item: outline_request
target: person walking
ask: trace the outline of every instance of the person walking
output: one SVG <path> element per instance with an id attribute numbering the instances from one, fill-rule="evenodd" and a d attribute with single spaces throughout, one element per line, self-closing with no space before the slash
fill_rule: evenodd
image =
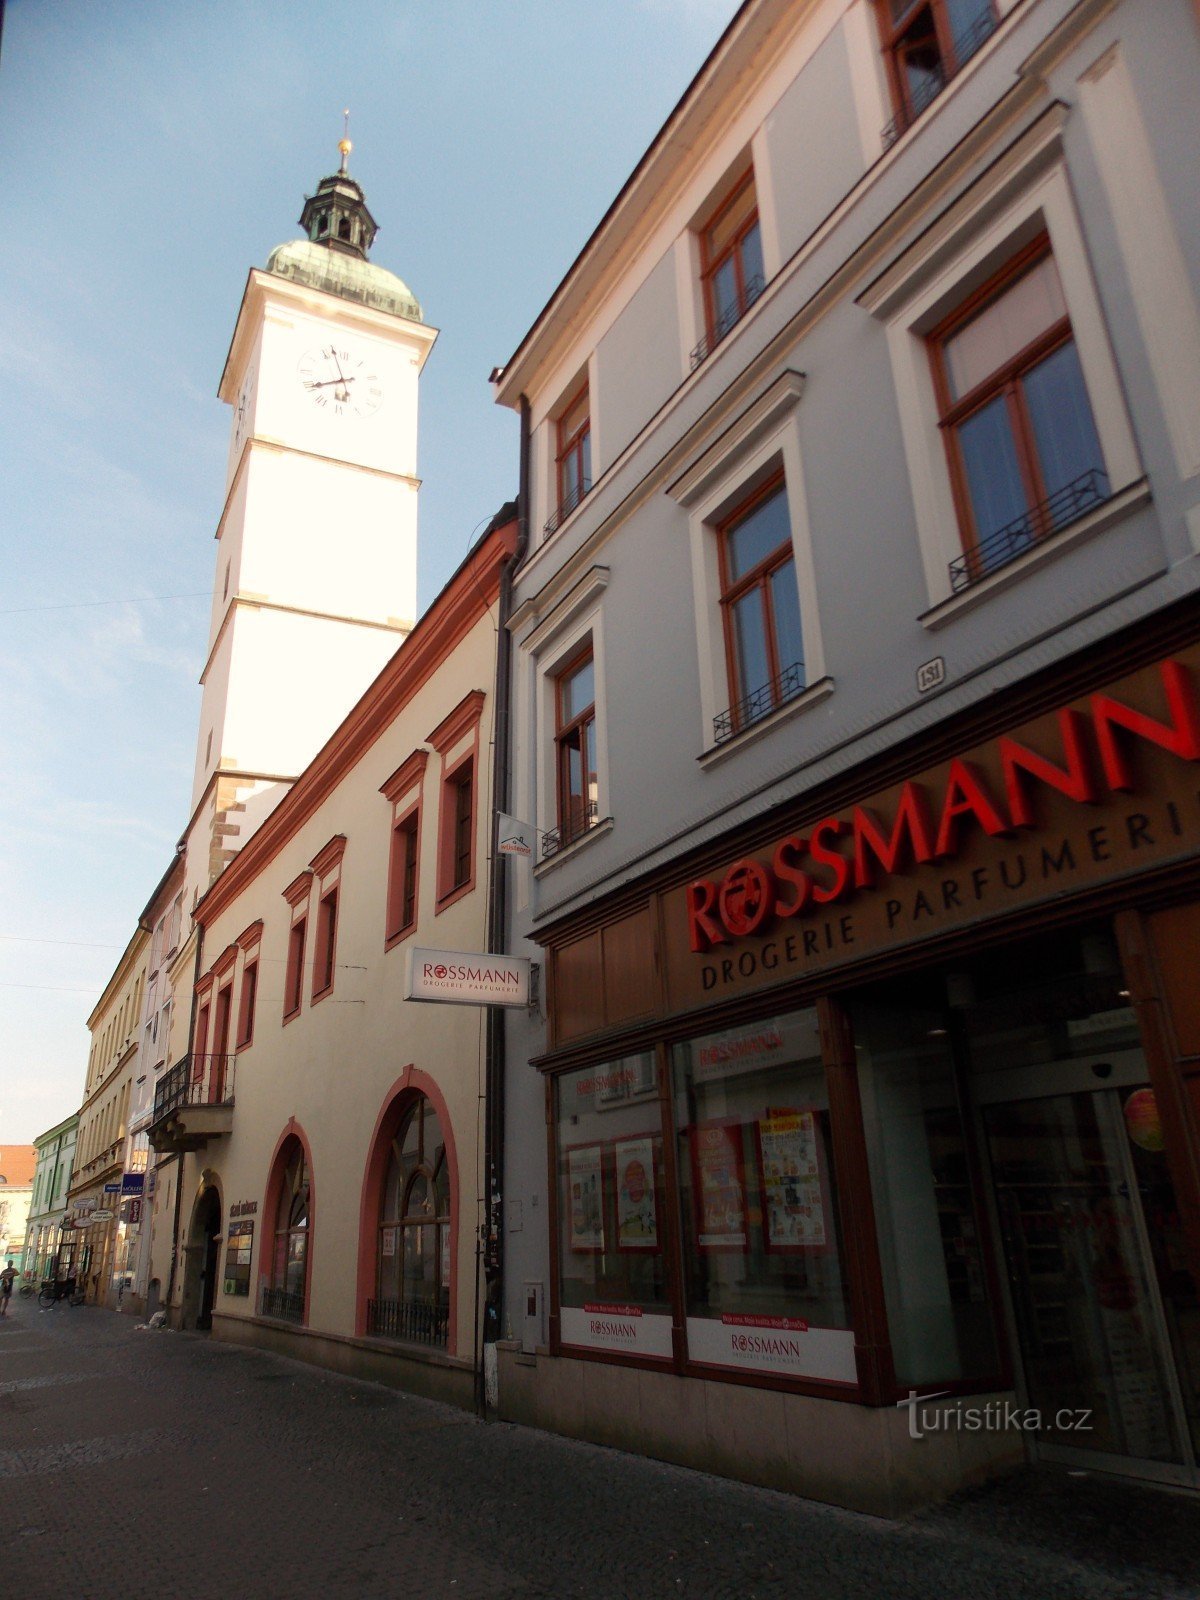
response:
<path id="1" fill-rule="evenodd" d="M 17 1273 L 10 1258 L 4 1271 L 0 1273 L 0 1317 L 6 1317 L 8 1313 L 8 1307 Z"/>

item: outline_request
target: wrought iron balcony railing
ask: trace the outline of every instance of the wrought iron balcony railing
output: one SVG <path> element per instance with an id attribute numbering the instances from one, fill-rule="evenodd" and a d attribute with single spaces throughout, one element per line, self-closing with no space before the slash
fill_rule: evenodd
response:
<path id="1" fill-rule="evenodd" d="M 367 1331 L 369 1335 L 405 1341 L 445 1349 L 448 1341 L 449 1296 L 442 1299 L 368 1300 Z"/>
<path id="2" fill-rule="evenodd" d="M 881 132 L 885 152 L 899 139 L 994 32 L 999 23 L 990 6 L 953 38 L 952 54 L 937 64 L 915 89 L 906 87 L 904 102 Z"/>
<path id="3" fill-rule="evenodd" d="M 586 477 L 561 500 L 556 510 L 547 520 L 543 528 L 543 541 L 549 538 L 573 512 L 590 491 L 592 487 L 591 479 Z"/>
<path id="4" fill-rule="evenodd" d="M 745 315 L 761 295 L 765 287 L 765 278 L 760 274 L 756 274 L 745 283 L 742 293 L 715 319 L 711 328 L 691 352 L 690 363 L 693 370 L 698 367 Z"/>
<path id="5" fill-rule="evenodd" d="M 714 744 L 721 744 L 771 713 L 800 694 L 806 686 L 803 661 L 797 661 L 782 669 L 778 675 L 754 690 L 714 718 Z"/>
<path id="6" fill-rule="evenodd" d="M 1080 475 L 1040 503 L 987 536 L 969 551 L 948 564 L 952 591 L 958 593 L 1017 559 L 1035 544 L 1105 502 L 1110 496 L 1109 480 L 1102 469 L 1094 468 Z"/>
<path id="7" fill-rule="evenodd" d="M 598 822 L 598 802 L 592 801 L 584 807 L 579 807 L 555 829 L 543 834 L 541 844 L 541 860 L 547 860 L 590 831 Z"/>
<path id="8" fill-rule="evenodd" d="M 261 1312 L 263 1316 L 295 1323 L 302 1323 L 304 1315 L 304 1295 L 291 1292 L 285 1289 L 264 1286 L 262 1293 Z"/>
<path id="9" fill-rule="evenodd" d="M 227 1054 L 217 1055 L 198 1055 L 189 1053 L 165 1074 L 156 1085 L 152 1127 L 185 1108 L 232 1105 L 234 1098 L 234 1073 L 236 1056 Z"/>

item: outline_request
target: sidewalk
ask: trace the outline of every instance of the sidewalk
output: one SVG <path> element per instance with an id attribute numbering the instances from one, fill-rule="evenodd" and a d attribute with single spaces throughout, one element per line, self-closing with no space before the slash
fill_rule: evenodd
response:
<path id="1" fill-rule="evenodd" d="M 425 1600 L 620 1600 L 683 1595 L 700 1600 L 988 1600 L 1200 1600 L 1200 1502 L 1097 1480 L 1030 1472 L 903 1522 L 886 1522 L 506 1424 L 490 1424 L 427 1401 L 197 1336 L 138 1330 L 128 1317 L 92 1308 L 39 1309 L 23 1299 L 0 1327 L 0 1506 L 4 1507 L 3 1592 L 70 1600 L 220 1596 L 238 1600 L 418 1595 Z"/>

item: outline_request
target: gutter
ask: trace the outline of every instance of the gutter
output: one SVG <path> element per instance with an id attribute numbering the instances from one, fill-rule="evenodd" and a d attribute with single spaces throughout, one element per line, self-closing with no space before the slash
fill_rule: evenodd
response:
<path id="1" fill-rule="evenodd" d="M 180 1151 L 174 1157 L 177 1168 L 170 1268 L 167 1292 L 163 1305 L 169 1321 L 171 1313 L 180 1247 L 179 1242 L 179 1230 L 184 1168 L 184 1152 Z M 201 966 L 204 936 L 204 925 L 196 922 L 197 939 L 188 1034 L 189 1054 L 193 1042 L 198 999 L 198 980 Z"/>

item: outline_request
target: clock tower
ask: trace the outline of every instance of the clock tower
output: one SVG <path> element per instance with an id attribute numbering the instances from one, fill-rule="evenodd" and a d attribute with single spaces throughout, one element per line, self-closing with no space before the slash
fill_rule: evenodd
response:
<path id="1" fill-rule="evenodd" d="M 360 187 L 347 170 L 350 140 L 342 139 L 340 169 L 306 199 L 300 220 L 308 237 L 280 245 L 248 278 L 218 393 L 233 409 L 224 503 L 216 534 L 216 566 L 187 850 L 189 906 L 258 827 L 401 643 L 416 619 L 418 375 L 436 337 L 405 283 L 367 258 L 377 229 Z"/>

